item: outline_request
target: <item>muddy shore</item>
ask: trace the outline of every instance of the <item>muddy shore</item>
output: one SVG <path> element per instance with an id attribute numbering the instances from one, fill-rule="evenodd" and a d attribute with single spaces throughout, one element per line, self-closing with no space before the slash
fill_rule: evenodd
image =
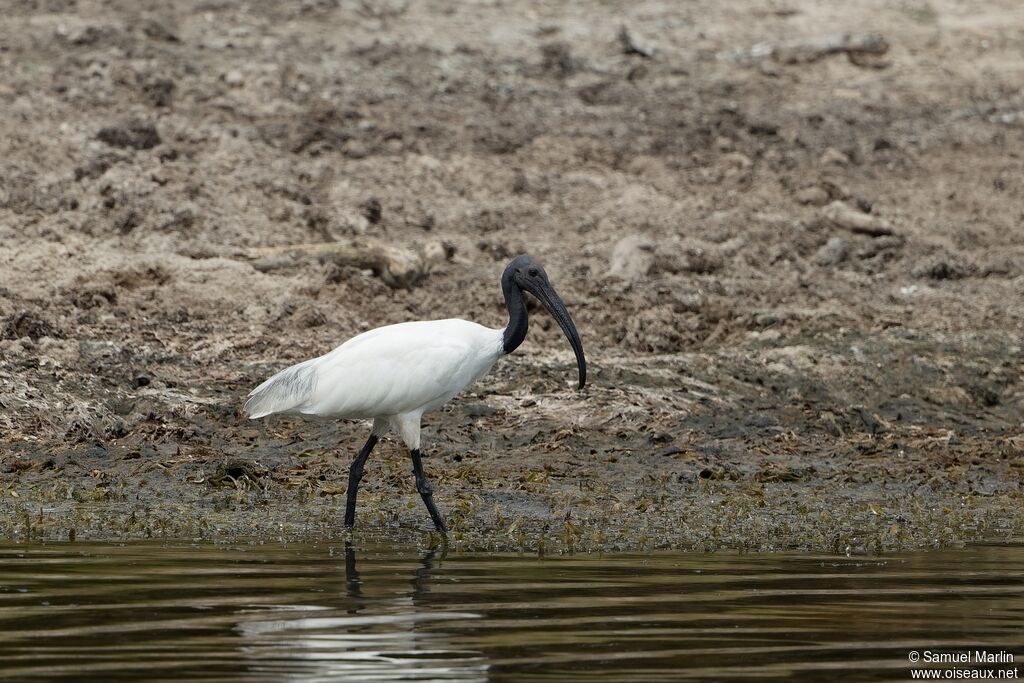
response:
<path id="1" fill-rule="evenodd" d="M 288 2 L 18 0 L 0 18 L 0 535 L 11 538 L 340 536 L 348 464 L 366 437 L 367 425 L 277 418 L 253 424 L 239 412 L 246 392 L 277 369 L 328 350 L 361 330 L 410 319 L 461 317 L 499 328 L 504 323 L 498 276 L 510 256 L 527 251 L 543 263 L 576 319 L 591 364 L 588 388 L 575 390 L 573 357 L 553 320 L 535 308 L 525 346 L 470 391 L 424 421 L 426 465 L 456 544 L 480 549 L 795 548 L 866 552 L 999 539 L 1024 534 L 1024 334 L 1024 11 L 1014 0 L 833 3 L 679 2 L 604 3 Z M 403 451 L 393 440 L 376 449 L 361 487 L 358 532 L 434 542 Z M 437 242 L 447 247 L 408 288 L 391 286 L 377 270 L 313 254 L 268 263 L 252 259 L 255 248 L 336 241 L 387 244 L 416 253 Z"/>

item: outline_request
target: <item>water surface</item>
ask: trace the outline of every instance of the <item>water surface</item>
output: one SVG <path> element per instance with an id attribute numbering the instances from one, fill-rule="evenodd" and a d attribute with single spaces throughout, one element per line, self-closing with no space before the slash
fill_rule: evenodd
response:
<path id="1" fill-rule="evenodd" d="M 410 547 L 279 544 L 224 545 L 175 543 L 0 545 L 0 678 L 21 679 L 324 681 L 517 680 L 577 680 L 581 673 L 602 680 L 910 680 L 908 652 L 985 647 L 1024 656 L 1024 546 L 995 546 L 862 558 L 783 554 L 583 554 L 542 559 L 528 555 L 421 551 Z"/>

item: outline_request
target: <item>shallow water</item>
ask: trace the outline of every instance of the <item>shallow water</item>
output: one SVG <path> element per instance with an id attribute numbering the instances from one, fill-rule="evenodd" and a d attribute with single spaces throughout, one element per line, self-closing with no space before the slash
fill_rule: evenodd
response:
<path id="1" fill-rule="evenodd" d="M 862 558 L 786 554 L 680 553 L 585 555 L 539 559 L 535 556 L 424 552 L 408 547 L 280 544 L 262 545 L 64 543 L 0 546 L 0 678 L 68 678 L 96 680 L 453 680 L 576 680 L 582 672 L 603 680 L 777 679 L 794 680 L 910 680 L 909 651 L 1005 650 L 1024 659 L 1024 546 L 996 546 Z"/>

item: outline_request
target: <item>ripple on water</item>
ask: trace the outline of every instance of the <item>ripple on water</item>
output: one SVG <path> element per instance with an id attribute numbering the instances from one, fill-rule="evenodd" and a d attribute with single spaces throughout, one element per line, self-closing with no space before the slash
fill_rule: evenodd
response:
<path id="1" fill-rule="evenodd" d="M 674 553 L 570 556 L 540 560 L 532 556 L 421 552 L 409 548 L 372 545 L 337 552 L 325 545 L 254 545 L 232 546 L 146 543 L 112 544 L 0 545 L 0 677 L 191 680 L 576 680 L 581 673 L 604 680 L 762 679 L 817 680 L 827 676 L 848 680 L 909 679 L 908 651 L 916 649 L 1000 648 L 1024 657 L 1024 546 L 994 546 L 857 559 L 796 554 Z"/>

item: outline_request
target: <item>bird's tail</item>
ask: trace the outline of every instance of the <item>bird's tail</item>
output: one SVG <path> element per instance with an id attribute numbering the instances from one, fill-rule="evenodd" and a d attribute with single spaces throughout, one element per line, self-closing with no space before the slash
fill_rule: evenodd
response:
<path id="1" fill-rule="evenodd" d="M 251 420 L 275 413 L 292 412 L 302 407 L 312 396 L 316 389 L 318 378 L 316 370 L 316 359 L 311 359 L 285 369 L 274 375 L 250 392 L 243 409 Z"/>

